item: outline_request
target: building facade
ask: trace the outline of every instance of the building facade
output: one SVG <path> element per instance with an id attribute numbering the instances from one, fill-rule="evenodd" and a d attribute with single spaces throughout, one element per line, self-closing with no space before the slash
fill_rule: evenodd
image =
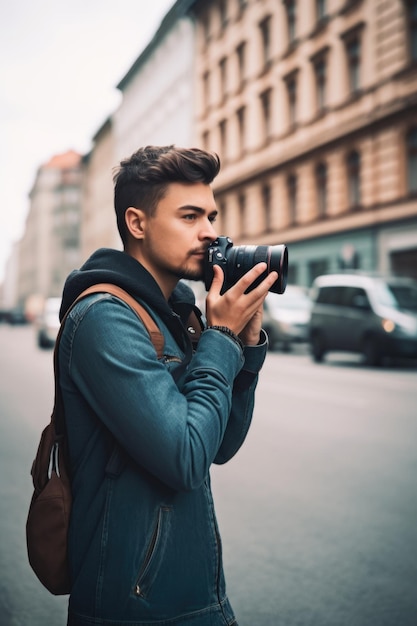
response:
<path id="1" fill-rule="evenodd" d="M 196 138 L 205 148 L 219 151 L 223 168 L 214 186 L 221 211 L 221 230 L 240 244 L 288 244 L 290 260 L 289 281 L 309 286 L 317 274 L 346 268 L 399 273 L 417 277 L 417 3 L 413 0 L 214 0 L 210 2 L 198 1 L 194 7 L 196 23 Z"/>
<path id="2" fill-rule="evenodd" d="M 113 119 L 109 117 L 98 130 L 92 140 L 93 145 L 91 151 L 83 157 L 84 170 L 82 194 L 80 229 L 81 234 L 80 255 L 83 262 L 99 247 L 121 248 L 121 241 L 117 230 L 113 198 L 113 169 L 116 163 L 114 144 Z"/>
<path id="3" fill-rule="evenodd" d="M 30 195 L 30 205 L 23 236 L 19 244 L 17 303 L 22 306 L 30 300 L 42 300 L 48 297 L 59 296 L 66 277 L 70 271 L 79 265 L 80 255 L 80 219 L 81 191 L 83 171 L 81 155 L 73 151 L 69 151 L 53 157 L 39 168 Z"/>
<path id="4" fill-rule="evenodd" d="M 188 10 L 192 0 L 178 0 L 164 18 L 155 35 L 117 86 L 122 95 L 121 105 L 114 114 L 115 153 L 118 161 L 129 156 L 142 145 L 165 145 L 173 143 L 180 145 L 189 145 L 193 142 L 194 123 L 194 26 Z"/>

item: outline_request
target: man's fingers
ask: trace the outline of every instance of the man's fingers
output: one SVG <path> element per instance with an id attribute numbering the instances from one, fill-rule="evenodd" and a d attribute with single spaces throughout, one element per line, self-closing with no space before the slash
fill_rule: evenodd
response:
<path id="1" fill-rule="evenodd" d="M 217 265 L 213 265 L 213 278 L 212 283 L 209 290 L 211 293 L 220 294 L 223 285 L 224 279 L 224 275 L 223 271 L 221 267 Z"/>
<path id="2" fill-rule="evenodd" d="M 243 276 L 233 288 L 237 291 L 240 290 L 243 294 L 252 285 L 255 280 L 265 272 L 267 268 L 267 264 L 263 262 L 256 265 Z M 277 279 L 279 274 L 275 271 L 272 271 L 267 275 L 257 287 L 249 292 L 254 296 L 260 295 L 269 290 Z"/>

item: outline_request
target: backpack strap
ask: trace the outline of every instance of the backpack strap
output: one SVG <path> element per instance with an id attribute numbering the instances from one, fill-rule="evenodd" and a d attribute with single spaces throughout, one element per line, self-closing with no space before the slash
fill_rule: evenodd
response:
<path id="1" fill-rule="evenodd" d="M 99 283 L 88 288 L 79 295 L 72 305 L 71 308 L 81 299 L 93 293 L 109 293 L 123 301 L 131 307 L 142 322 L 147 330 L 157 353 L 158 358 L 163 357 L 164 338 L 156 323 L 145 307 L 135 300 L 128 292 L 116 285 L 111 283 Z"/>
<path id="2" fill-rule="evenodd" d="M 204 323 L 202 319 L 201 313 L 195 305 L 188 318 L 186 326 L 187 333 L 192 343 L 194 351 L 196 348 L 199 340 L 204 329 Z"/>
<path id="3" fill-rule="evenodd" d="M 89 295 L 95 293 L 109 293 L 117 297 L 128 304 L 142 321 L 146 328 L 157 353 L 158 358 L 163 357 L 164 340 L 163 335 L 156 323 L 143 305 L 139 303 L 127 292 L 116 285 L 109 283 L 99 283 L 88 288 L 81 293 L 71 305 L 66 312 L 62 320 L 55 344 L 53 361 L 54 365 L 55 393 L 53 410 L 50 421 L 54 422 L 56 435 L 58 440 L 63 436 L 64 430 L 64 414 L 62 398 L 59 385 L 59 363 L 58 358 L 59 346 L 66 318 L 77 302 Z"/>

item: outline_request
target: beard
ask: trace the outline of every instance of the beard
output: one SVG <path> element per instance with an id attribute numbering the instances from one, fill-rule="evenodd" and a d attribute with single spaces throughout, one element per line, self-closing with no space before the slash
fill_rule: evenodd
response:
<path id="1" fill-rule="evenodd" d="M 204 270 L 204 263 L 202 260 L 198 267 L 189 267 L 186 265 L 173 271 L 173 273 L 178 279 L 182 279 L 194 281 L 203 281 L 205 273 Z"/>
<path id="2" fill-rule="evenodd" d="M 177 279 L 184 279 L 194 281 L 204 281 L 204 269 L 202 268 L 199 270 L 188 268 L 182 268 L 173 272 Z"/>

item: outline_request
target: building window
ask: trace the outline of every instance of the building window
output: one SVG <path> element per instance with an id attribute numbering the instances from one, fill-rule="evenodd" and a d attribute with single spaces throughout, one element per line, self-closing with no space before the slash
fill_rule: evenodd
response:
<path id="1" fill-rule="evenodd" d="M 273 89 L 269 88 L 260 94 L 260 98 L 262 113 L 264 132 L 264 138 L 266 142 L 271 138 L 272 132 L 272 90 Z"/>
<path id="2" fill-rule="evenodd" d="M 227 0 L 219 0 L 219 11 L 221 28 L 223 29 L 227 26 L 228 20 L 228 11 Z"/>
<path id="3" fill-rule="evenodd" d="M 361 46 L 361 42 L 359 36 L 355 36 L 355 37 L 346 41 L 346 49 L 348 68 L 349 89 L 351 94 L 358 91 L 360 87 L 360 68 Z"/>
<path id="4" fill-rule="evenodd" d="M 241 236 L 244 236 L 246 231 L 246 196 L 244 193 L 240 193 L 238 197 L 239 222 L 240 224 L 240 232 Z"/>
<path id="5" fill-rule="evenodd" d="M 356 151 L 352 151 L 347 158 L 348 193 L 348 202 L 349 208 L 356 208 L 360 206 L 361 202 L 360 172 L 360 154 Z"/>
<path id="6" fill-rule="evenodd" d="M 238 133 L 239 143 L 239 149 L 241 155 L 244 152 L 245 148 L 245 140 L 246 118 L 246 108 L 247 107 L 243 106 L 238 109 L 237 114 Z"/>
<path id="7" fill-rule="evenodd" d="M 246 43 L 242 42 L 236 49 L 238 68 L 238 80 L 239 88 L 242 88 L 245 82 L 246 64 Z"/>
<path id="8" fill-rule="evenodd" d="M 226 160 L 227 137 L 227 121 L 224 119 L 220 121 L 219 126 L 220 148 L 221 157 L 225 160 Z"/>
<path id="9" fill-rule="evenodd" d="M 203 76 L 203 92 L 204 104 L 204 108 L 206 111 L 209 107 L 210 99 L 210 72 L 206 71 Z"/>
<path id="10" fill-rule="evenodd" d="M 243 13 L 244 11 L 247 7 L 248 0 L 238 0 L 238 12 L 239 18 Z"/>
<path id="11" fill-rule="evenodd" d="M 202 18 L 203 35 L 204 39 L 204 45 L 207 45 L 210 39 L 210 15 L 209 11 L 206 11 Z"/>
<path id="12" fill-rule="evenodd" d="M 264 218 L 265 230 L 267 232 L 271 230 L 271 223 L 272 219 L 271 208 L 271 188 L 269 184 L 264 184 L 262 187 L 262 202 L 264 214 Z"/>
<path id="13" fill-rule="evenodd" d="M 327 64 L 326 55 L 321 54 L 320 56 L 314 58 L 313 62 L 314 68 L 315 79 L 316 89 L 316 98 L 317 110 L 320 114 L 325 110 L 327 102 L 326 100 L 327 84 Z"/>
<path id="14" fill-rule="evenodd" d="M 262 46 L 263 64 L 264 68 L 268 67 L 271 62 L 271 18 L 272 17 L 268 16 L 261 21 L 259 25 L 261 34 Z"/>
<path id="15" fill-rule="evenodd" d="M 220 82 L 220 90 L 222 102 L 225 99 L 227 90 L 227 59 L 228 58 L 224 57 L 220 60 L 219 64 Z"/>
<path id="16" fill-rule="evenodd" d="M 289 225 L 295 225 L 297 220 L 297 176 L 294 174 L 290 174 L 287 179 L 288 206 L 289 214 Z"/>
<path id="17" fill-rule="evenodd" d="M 417 0 L 406 0 L 407 10 L 407 17 L 406 22 L 408 26 L 408 38 L 409 52 L 411 61 L 417 61 Z"/>
<path id="18" fill-rule="evenodd" d="M 210 134 L 208 130 L 207 130 L 203 132 L 202 139 L 203 147 L 207 152 L 210 148 Z"/>
<path id="19" fill-rule="evenodd" d="M 412 194 L 417 193 L 417 127 L 409 131 L 406 137 L 407 161 L 407 191 Z"/>
<path id="20" fill-rule="evenodd" d="M 290 127 L 292 128 L 296 125 L 297 119 L 297 72 L 293 72 L 284 79 L 286 84 L 288 101 L 288 118 Z"/>
<path id="21" fill-rule="evenodd" d="M 316 14 L 317 22 L 319 22 L 325 19 L 327 13 L 326 0 L 316 0 Z"/>
<path id="22" fill-rule="evenodd" d="M 327 210 L 327 183 L 328 181 L 327 166 L 324 162 L 317 165 L 315 174 L 316 174 L 317 205 L 317 212 L 319 217 L 325 217 Z"/>
<path id="23" fill-rule="evenodd" d="M 288 37 L 289 45 L 295 42 L 296 38 L 296 0 L 284 0 L 286 11 L 287 19 Z"/>

